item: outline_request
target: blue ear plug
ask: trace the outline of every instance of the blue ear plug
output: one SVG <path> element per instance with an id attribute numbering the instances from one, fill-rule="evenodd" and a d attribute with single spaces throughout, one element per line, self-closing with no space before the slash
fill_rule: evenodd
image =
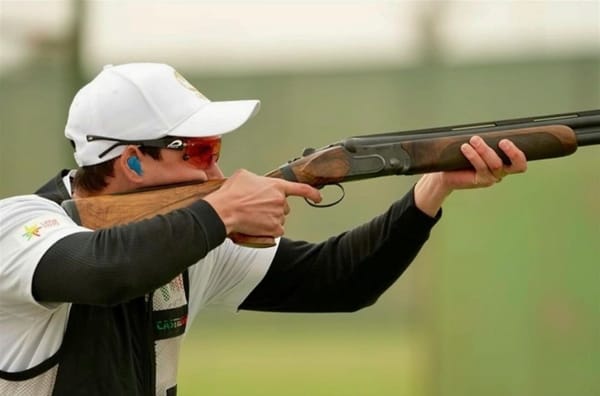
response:
<path id="1" fill-rule="evenodd" d="M 130 156 L 127 160 L 128 167 L 140 176 L 144 173 L 142 171 L 140 162 L 138 158 L 134 156 Z"/>

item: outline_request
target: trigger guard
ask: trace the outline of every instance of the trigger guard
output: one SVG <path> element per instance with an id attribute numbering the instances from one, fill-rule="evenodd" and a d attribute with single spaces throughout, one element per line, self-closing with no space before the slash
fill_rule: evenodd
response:
<path id="1" fill-rule="evenodd" d="M 342 201 L 345 196 L 345 192 L 344 188 L 341 184 L 337 183 L 335 184 L 331 184 L 338 187 L 341 191 L 341 196 L 336 200 L 330 203 L 324 204 L 316 204 L 309 200 L 310 199 L 304 198 L 304 199 L 307 203 L 309 205 L 316 208 L 324 208 L 331 207 L 337 204 Z M 320 186 L 316 188 L 320 189 L 319 190 L 323 189 L 325 186 Z"/>

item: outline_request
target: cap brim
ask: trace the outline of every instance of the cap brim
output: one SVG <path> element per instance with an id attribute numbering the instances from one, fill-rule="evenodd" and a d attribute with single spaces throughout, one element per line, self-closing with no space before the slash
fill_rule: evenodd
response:
<path id="1" fill-rule="evenodd" d="M 220 135 L 233 131 L 241 126 L 257 113 L 260 107 L 260 100 L 238 100 L 236 101 L 218 101 L 210 102 L 204 106 L 193 115 L 183 122 L 171 130 L 168 134 L 173 136 L 194 137 L 202 137 Z"/>

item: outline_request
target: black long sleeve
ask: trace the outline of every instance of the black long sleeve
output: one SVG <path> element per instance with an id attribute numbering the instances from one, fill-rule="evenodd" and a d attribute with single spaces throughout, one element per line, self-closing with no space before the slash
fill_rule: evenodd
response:
<path id="1" fill-rule="evenodd" d="M 241 309 L 252 310 L 290 312 L 331 312 L 354 311 L 370 305 L 397 280 L 413 260 L 429 236 L 431 229 L 441 216 L 441 210 L 434 219 L 426 215 L 415 206 L 413 189 L 400 200 L 394 203 L 386 213 L 352 230 L 318 244 L 282 239 L 273 262 L 265 277 L 241 305 Z"/>
<path id="2" fill-rule="evenodd" d="M 225 240 L 225 227 L 215 211 L 207 202 L 200 200 L 189 207 L 143 221 L 97 231 L 75 233 L 60 240 L 47 251 L 38 264 L 33 279 L 32 291 L 37 301 L 54 302 L 69 302 L 96 305 L 113 305 L 145 294 L 168 282 Z"/>

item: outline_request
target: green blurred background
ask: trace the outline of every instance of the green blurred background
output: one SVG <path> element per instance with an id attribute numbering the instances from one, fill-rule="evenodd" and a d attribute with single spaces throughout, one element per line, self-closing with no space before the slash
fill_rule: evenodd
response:
<path id="1" fill-rule="evenodd" d="M 180 368 L 181 395 L 533 395 L 566 395 L 589 396 L 600 394 L 598 371 L 600 364 L 600 175 L 600 146 L 580 148 L 574 156 L 530 163 L 528 173 L 509 178 L 491 189 L 457 192 L 445 203 L 443 218 L 434 229 L 429 242 L 402 278 L 374 306 L 353 314 L 287 314 L 203 312 L 185 342 Z M 417 64 L 265 72 L 204 73 L 201 66 L 179 68 L 181 73 L 211 99 L 261 98 L 262 111 L 239 132 L 225 136 L 221 164 L 226 173 L 242 167 L 261 174 L 300 154 L 304 147 L 319 147 L 347 136 L 594 109 L 600 108 L 600 53 L 592 52 L 558 57 L 521 57 L 488 62 L 448 64 L 432 56 Z M 81 20 L 71 26 L 70 39 L 59 43 L 43 43 L 28 60 L 0 75 L 0 197 L 29 193 L 61 168 L 74 166 L 69 146 L 62 136 L 68 106 L 76 89 L 98 72 L 82 67 L 78 41 Z M 417 177 L 390 177 L 346 184 L 346 199 L 333 208 L 316 209 L 294 199 L 286 230 L 289 237 L 317 241 L 370 219 L 408 191 Z"/>

